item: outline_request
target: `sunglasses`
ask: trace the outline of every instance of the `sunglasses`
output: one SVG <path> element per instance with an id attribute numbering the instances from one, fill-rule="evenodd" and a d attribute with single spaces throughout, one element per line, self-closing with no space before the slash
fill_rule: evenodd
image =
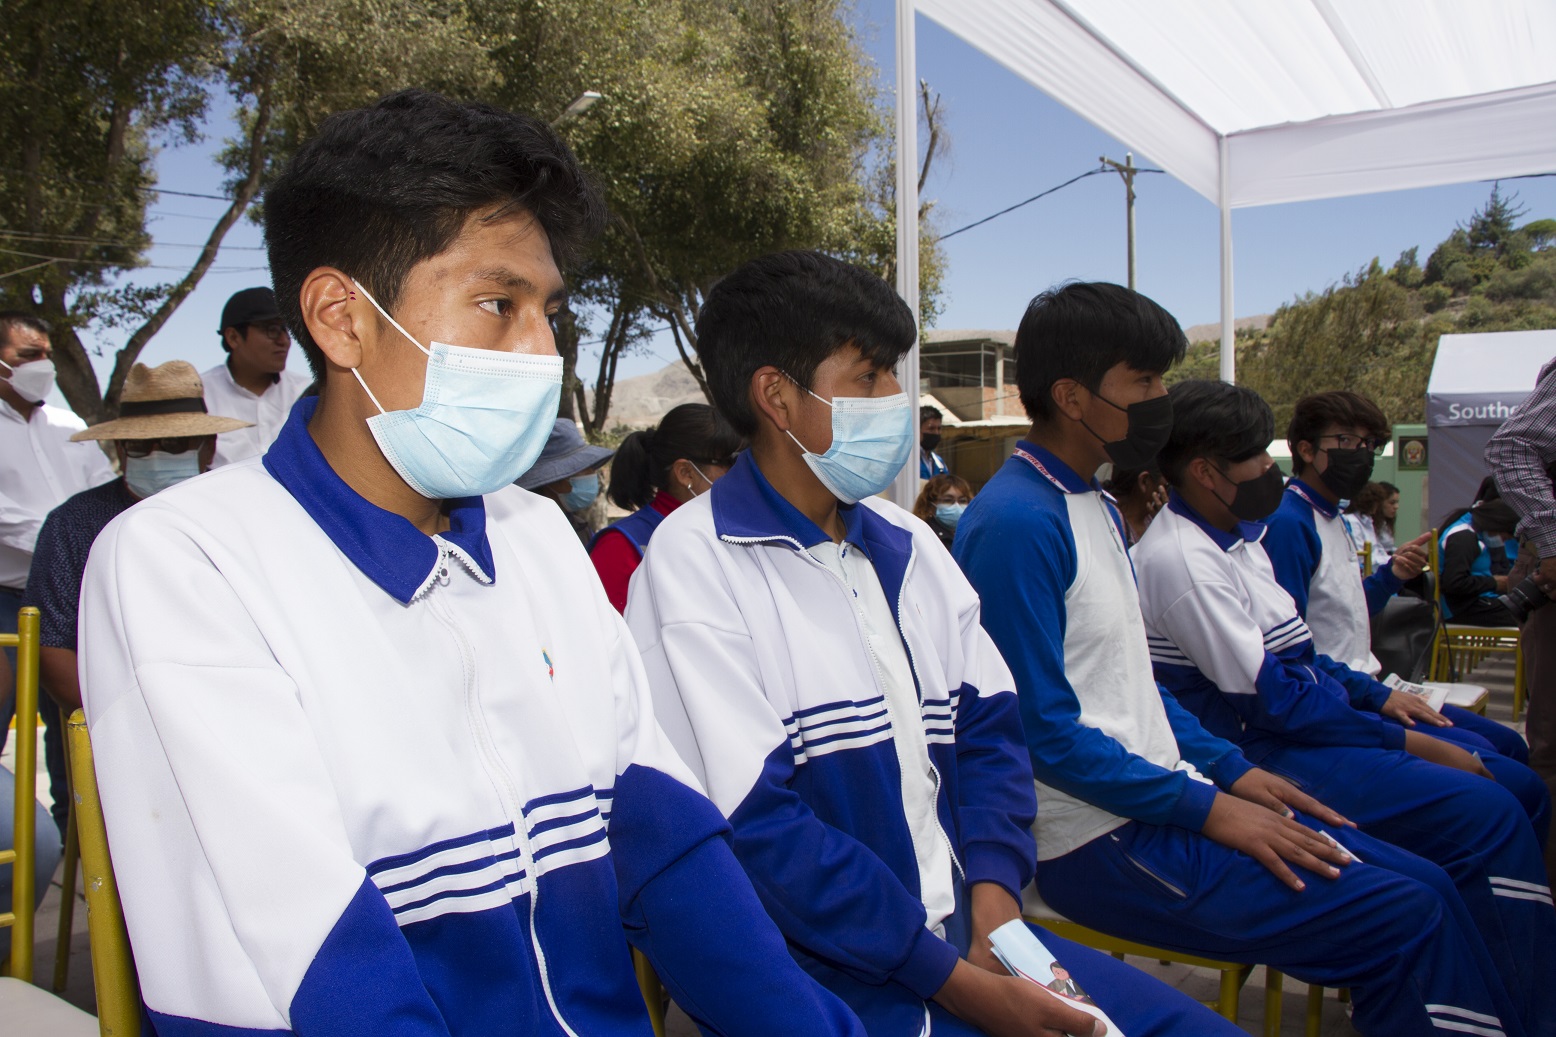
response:
<path id="1" fill-rule="evenodd" d="M 125 452 L 129 457 L 145 458 L 155 451 L 171 454 L 180 454 L 193 449 L 198 450 L 209 437 L 197 436 L 188 436 L 184 437 L 167 437 L 159 439 L 123 441 Z"/>

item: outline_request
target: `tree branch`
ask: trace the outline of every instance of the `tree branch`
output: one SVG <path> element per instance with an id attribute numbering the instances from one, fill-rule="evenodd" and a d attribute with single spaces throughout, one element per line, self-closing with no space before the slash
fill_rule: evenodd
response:
<path id="1" fill-rule="evenodd" d="M 214 226 L 193 266 L 158 308 L 132 335 L 117 353 L 114 366 L 103 400 L 104 414 L 117 415 L 119 398 L 127 375 L 144 347 L 198 284 L 213 263 L 226 234 L 248 208 L 257 193 L 265 166 L 266 136 L 271 116 L 269 90 L 267 86 L 258 93 L 255 115 L 249 134 L 246 174 L 234 193 L 233 200 Z"/>

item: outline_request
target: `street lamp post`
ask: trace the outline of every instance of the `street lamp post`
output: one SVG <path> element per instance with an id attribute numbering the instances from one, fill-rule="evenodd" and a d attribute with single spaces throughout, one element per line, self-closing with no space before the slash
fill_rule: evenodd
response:
<path id="1" fill-rule="evenodd" d="M 581 94 L 562 111 L 551 123 L 553 128 L 557 128 L 578 117 L 587 111 L 597 102 L 602 99 L 603 94 L 590 90 Z"/>

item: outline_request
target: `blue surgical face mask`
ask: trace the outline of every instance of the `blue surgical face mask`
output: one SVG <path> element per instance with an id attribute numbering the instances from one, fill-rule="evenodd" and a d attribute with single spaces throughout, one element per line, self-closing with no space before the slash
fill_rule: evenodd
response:
<path id="1" fill-rule="evenodd" d="M 593 504 L 599 492 L 599 477 L 597 472 L 572 477 L 570 481 L 571 489 L 560 497 L 560 502 L 565 510 L 576 513 L 585 510 Z"/>
<path id="2" fill-rule="evenodd" d="M 938 522 L 950 529 L 955 530 L 967 506 L 964 502 L 948 505 L 936 505 L 935 510 L 935 515 Z"/>
<path id="3" fill-rule="evenodd" d="M 905 392 L 883 397 L 838 397 L 830 402 L 801 386 L 808 393 L 832 408 L 832 443 L 824 455 L 811 452 L 790 432 L 785 432 L 803 450 L 806 463 L 828 491 L 844 503 L 852 504 L 880 492 L 889 486 L 909 459 L 915 446 L 915 422 L 912 407 Z"/>
<path id="4" fill-rule="evenodd" d="M 545 356 L 454 346 L 434 341 L 428 350 L 400 326 L 359 283 L 352 281 L 381 315 L 429 358 L 421 405 L 415 409 L 386 412 L 355 368 L 351 371 L 380 412 L 366 422 L 385 457 L 411 489 L 430 499 L 451 499 L 488 494 L 508 485 L 530 469 L 547 441 L 558 412 L 563 364 L 559 356 Z"/>
<path id="5" fill-rule="evenodd" d="M 138 497 L 143 499 L 154 495 L 162 490 L 200 474 L 199 451 L 191 449 L 175 454 L 154 450 L 144 457 L 126 456 L 124 463 L 124 478 L 129 489 Z"/>

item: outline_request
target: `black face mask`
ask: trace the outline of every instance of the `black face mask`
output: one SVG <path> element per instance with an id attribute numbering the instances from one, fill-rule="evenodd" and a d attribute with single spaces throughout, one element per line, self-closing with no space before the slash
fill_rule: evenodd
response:
<path id="1" fill-rule="evenodd" d="M 1375 455 L 1370 448 L 1359 447 L 1348 449 L 1331 448 L 1326 450 L 1328 465 L 1319 477 L 1326 487 L 1344 501 L 1353 499 L 1369 481 L 1373 471 Z"/>
<path id="2" fill-rule="evenodd" d="M 1118 410 L 1125 412 L 1128 418 L 1128 428 L 1124 439 L 1111 442 L 1103 441 L 1104 449 L 1115 466 L 1123 468 L 1145 467 L 1154 459 L 1169 438 L 1173 421 L 1171 398 L 1165 395 L 1122 407 L 1093 391 L 1092 395 Z M 1082 425 L 1097 438 L 1102 439 L 1083 420 Z"/>
<path id="3" fill-rule="evenodd" d="M 921 445 L 924 451 L 932 453 L 942 440 L 942 433 L 924 433 L 921 437 Z"/>
<path id="4" fill-rule="evenodd" d="M 1261 522 L 1276 511 L 1284 497 L 1284 474 L 1278 464 L 1273 464 L 1260 475 L 1250 480 L 1232 483 L 1236 487 L 1233 499 L 1229 502 L 1223 501 L 1234 516 L 1244 522 Z M 1217 468 L 1223 476 L 1232 481 L 1225 471 Z"/>

